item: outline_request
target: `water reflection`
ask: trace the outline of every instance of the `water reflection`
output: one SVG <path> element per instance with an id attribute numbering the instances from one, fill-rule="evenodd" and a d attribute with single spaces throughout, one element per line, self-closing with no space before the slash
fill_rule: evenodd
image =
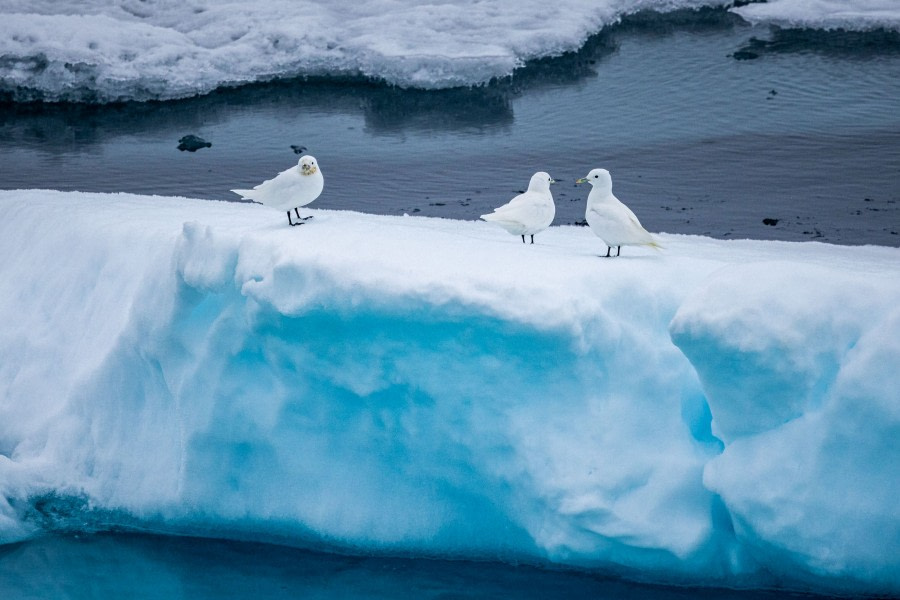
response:
<path id="1" fill-rule="evenodd" d="M 119 136 L 166 135 L 175 139 L 187 133 L 227 121 L 239 108 L 251 106 L 274 113 L 304 113 L 359 115 L 364 119 L 366 131 L 374 135 L 410 132 L 444 132 L 481 134 L 487 131 L 502 131 L 514 122 L 512 101 L 521 95 L 563 85 L 574 85 L 597 75 L 598 64 L 615 52 L 623 36 L 669 35 L 678 31 L 720 30 L 737 26 L 741 19 L 722 9 L 680 10 L 665 14 L 647 11 L 631 16 L 593 36 L 576 52 L 531 61 L 512 75 L 479 87 L 429 91 L 397 88 L 359 78 L 300 78 L 219 90 L 201 97 L 167 102 L 132 102 L 106 105 L 17 103 L 0 103 L 0 142 L 24 146 L 53 154 L 90 151 L 91 146 Z"/>
<path id="2" fill-rule="evenodd" d="M 616 187 L 651 229 L 726 237 L 754 237 L 897 245 L 900 241 L 894 217 L 900 191 L 896 176 L 898 67 L 900 53 L 892 54 L 894 35 L 830 33 L 803 34 L 774 31 L 771 41 L 757 47 L 792 53 L 788 60 L 740 62 L 728 57 L 760 31 L 723 9 L 636 14 L 590 38 L 579 51 L 531 62 L 513 75 L 480 87 L 437 91 L 405 90 L 362 79 L 297 79 L 223 90 L 189 100 L 108 105 L 0 105 L 0 189 L 30 188 L 171 195 L 236 201 L 230 190 L 255 185 L 298 160 L 291 146 L 304 146 L 326 166 L 326 190 L 315 207 L 472 219 L 509 200 L 536 169 L 570 180 L 601 164 L 615 173 Z M 585 192 L 569 183 L 557 187 L 557 225 L 582 221 Z M 826 45 L 870 46 L 849 60 L 823 59 L 821 53 L 795 50 Z M 213 144 L 194 153 L 177 151 L 178 140 L 191 133 Z M 779 219 L 777 228 L 763 224 L 765 218 Z M 861 69 L 859 56 L 874 56 Z"/>
<path id="3" fill-rule="evenodd" d="M 0 103 L 0 143 L 25 146 L 51 154 L 90 152 L 92 146 L 120 136 L 174 136 L 175 140 L 187 133 L 227 121 L 238 110 L 251 106 L 274 113 L 342 114 L 363 117 L 365 130 L 374 135 L 419 132 L 474 134 L 504 131 L 514 123 L 513 99 L 549 88 L 574 85 L 596 76 L 600 64 L 617 51 L 620 43 L 630 38 L 660 38 L 682 32 L 701 33 L 750 28 L 740 17 L 720 7 L 668 12 L 641 11 L 589 38 L 578 51 L 531 61 L 512 75 L 479 87 L 429 91 L 396 88 L 361 78 L 300 78 L 219 90 L 201 97 L 168 102 L 133 102 L 98 106 L 82 104 Z M 900 55 L 900 32 L 882 30 L 859 32 L 837 30 L 783 29 L 771 26 L 769 40 L 752 37 L 731 55 L 737 59 L 754 59 L 768 54 L 810 52 L 848 58 L 865 58 Z"/>
<path id="4" fill-rule="evenodd" d="M 782 28 L 774 26 L 770 28 L 770 39 L 762 39 L 753 37 L 733 54 L 733 58 L 740 60 L 752 60 L 768 54 L 814 53 L 835 58 L 865 60 L 877 57 L 900 55 L 900 32 L 882 29 L 870 31 L 858 31 Z"/>

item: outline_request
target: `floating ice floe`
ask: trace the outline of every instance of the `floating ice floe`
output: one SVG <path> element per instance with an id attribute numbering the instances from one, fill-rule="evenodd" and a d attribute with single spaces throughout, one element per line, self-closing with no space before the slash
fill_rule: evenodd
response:
<path id="1" fill-rule="evenodd" d="M 867 31 L 881 28 L 894 31 L 900 30 L 900 3 L 893 0 L 768 0 L 764 3 L 753 3 L 731 9 L 751 23 L 771 24 L 791 28 L 826 29 L 826 30 L 843 29 L 853 31 Z"/>

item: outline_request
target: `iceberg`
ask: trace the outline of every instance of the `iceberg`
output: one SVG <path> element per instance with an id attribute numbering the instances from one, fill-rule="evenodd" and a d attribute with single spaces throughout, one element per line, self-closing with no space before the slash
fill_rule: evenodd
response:
<path id="1" fill-rule="evenodd" d="M 535 245 L 525 245 L 486 223 L 319 210 L 304 227 L 287 228 L 281 213 L 257 205 L 169 197 L 20 190 L 0 192 L 0 276 L 5 283 L 0 305 L 0 543 L 12 543 L 49 530 L 90 531 L 121 527 L 167 533 L 258 540 L 352 552 L 518 561 L 612 571 L 633 578 L 664 582 L 873 594 L 900 594 L 900 513 L 898 508 L 900 316 L 900 249 L 658 235 L 666 251 L 634 249 L 613 260 L 586 227 L 550 227 Z"/>

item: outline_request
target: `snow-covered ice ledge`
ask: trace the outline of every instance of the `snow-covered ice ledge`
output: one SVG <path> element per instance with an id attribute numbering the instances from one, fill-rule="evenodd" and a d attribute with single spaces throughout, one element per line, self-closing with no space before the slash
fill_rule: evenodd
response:
<path id="1" fill-rule="evenodd" d="M 600 259 L 604 245 L 585 228 L 551 227 L 531 247 L 485 223 L 319 211 L 307 226 L 288 228 L 282 214 L 256 205 L 128 195 L 0 191 L 0 542 L 19 540 L 54 522 L 34 499 L 67 498 L 79 524 L 128 518 L 155 529 L 336 545 L 363 550 L 472 557 L 503 557 L 607 568 L 656 580 L 731 585 L 806 585 L 837 591 L 900 594 L 900 249 L 660 236 L 665 253 L 625 248 L 621 259 Z"/>

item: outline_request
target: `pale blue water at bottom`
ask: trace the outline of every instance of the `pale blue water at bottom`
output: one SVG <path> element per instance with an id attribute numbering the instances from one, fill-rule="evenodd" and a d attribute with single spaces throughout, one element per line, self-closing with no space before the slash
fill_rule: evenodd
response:
<path id="1" fill-rule="evenodd" d="M 532 566 L 501 563 L 335 555 L 265 544 L 207 539 L 125 534 L 101 534 L 72 537 L 47 537 L 25 543 L 0 547 L 0 598 L 7 600 L 43 599 L 88 600 L 111 598 L 185 600 L 241 598 L 274 599 L 455 599 L 561 599 L 590 598 L 596 600 L 771 600 L 787 598 L 814 600 L 822 597 L 804 593 L 670 587 L 635 583 L 592 573 L 542 569 Z"/>

